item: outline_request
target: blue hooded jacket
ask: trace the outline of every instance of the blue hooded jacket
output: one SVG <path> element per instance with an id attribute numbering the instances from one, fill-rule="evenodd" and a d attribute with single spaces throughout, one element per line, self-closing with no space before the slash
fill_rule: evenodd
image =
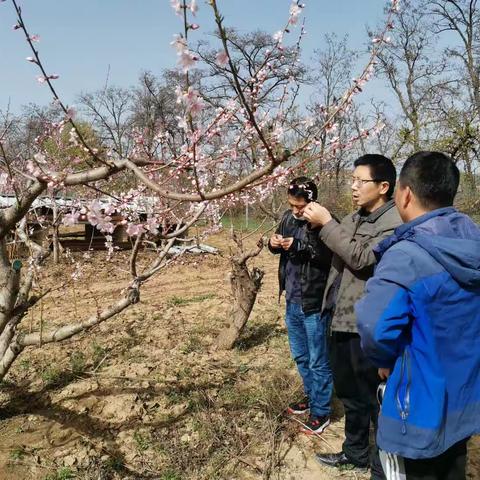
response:
<path id="1" fill-rule="evenodd" d="M 377 443 L 381 449 L 404 457 L 416 459 L 436 457 L 456 443 L 480 431 L 480 228 L 467 216 L 458 212 L 452 207 L 435 210 L 397 228 L 393 234 L 378 245 L 376 251 L 379 261 L 373 277 L 367 282 L 365 296 L 355 305 L 358 327 L 364 352 L 379 367 L 392 369 L 385 391 L 379 419 Z"/>

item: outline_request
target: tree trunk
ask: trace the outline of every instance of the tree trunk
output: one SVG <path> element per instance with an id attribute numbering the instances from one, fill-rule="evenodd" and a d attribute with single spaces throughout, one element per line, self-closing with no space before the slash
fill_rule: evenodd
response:
<path id="1" fill-rule="evenodd" d="M 217 342 L 218 347 L 222 349 L 231 349 L 241 334 L 248 320 L 256 300 L 257 294 L 260 289 L 264 273 L 263 271 L 255 267 L 249 272 L 247 265 L 237 263 L 232 258 L 232 263 L 231 286 L 234 299 L 229 326 L 220 332 Z"/>
<path id="2" fill-rule="evenodd" d="M 230 258 L 232 268 L 231 273 L 230 280 L 233 298 L 233 303 L 230 315 L 230 322 L 228 326 L 222 330 L 217 338 L 217 346 L 221 349 L 232 349 L 243 330 L 248 320 L 256 300 L 257 295 L 261 287 L 264 271 L 256 267 L 250 271 L 246 262 L 251 258 L 258 255 L 263 248 L 265 240 L 261 238 L 257 244 L 257 249 L 244 255 L 241 239 L 237 239 L 233 233 L 234 240 L 237 244 L 240 250 L 239 254 Z"/>
<path id="3" fill-rule="evenodd" d="M 3 360 L 7 353 L 13 339 L 18 321 L 17 317 L 14 313 L 15 304 L 19 293 L 20 285 L 20 263 L 14 261 L 15 269 L 9 262 L 5 239 L 2 238 L 0 248 L 0 380 L 3 378 L 2 369 Z"/>

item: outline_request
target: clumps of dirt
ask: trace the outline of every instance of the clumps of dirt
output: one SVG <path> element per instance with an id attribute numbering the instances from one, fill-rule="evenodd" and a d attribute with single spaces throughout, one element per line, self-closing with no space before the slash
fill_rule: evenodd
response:
<path id="1" fill-rule="evenodd" d="M 266 251 L 253 261 L 267 272 L 248 326 L 233 351 L 225 352 L 215 350 L 215 339 L 228 318 L 229 306 L 228 261 L 227 256 L 185 257 L 183 265 L 174 265 L 145 285 L 140 303 L 120 315 L 65 343 L 26 349 L 0 390 L 0 478 L 7 480 L 47 479 L 116 480 L 217 480 L 304 479 L 367 479 L 356 472 L 336 472 L 315 463 L 313 451 L 339 451 L 343 438 L 343 424 L 340 418 L 319 438 L 306 438 L 298 434 L 299 424 L 283 415 L 285 406 L 300 395 L 300 383 L 290 356 L 283 320 L 283 305 L 278 305 L 276 259 Z M 85 267 L 86 283 L 44 302 L 42 314 L 45 328 L 91 315 L 105 299 L 113 299 L 125 286 L 129 277 L 120 258 L 105 264 L 105 254 L 93 253 Z M 228 250 L 226 237 L 220 234 L 211 241 L 226 254 Z M 37 310 L 22 328 L 38 327 L 41 312 Z M 54 270 L 43 274 L 54 284 Z"/>

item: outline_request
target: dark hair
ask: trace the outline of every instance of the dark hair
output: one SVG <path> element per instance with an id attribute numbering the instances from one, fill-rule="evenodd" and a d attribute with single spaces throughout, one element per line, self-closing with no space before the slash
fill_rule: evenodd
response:
<path id="1" fill-rule="evenodd" d="M 379 154 L 366 154 L 356 159 L 354 163 L 354 167 L 363 166 L 368 166 L 373 180 L 380 182 L 384 181 L 389 183 L 389 188 L 386 195 L 389 200 L 393 196 L 396 180 L 396 171 L 392 161 L 388 158 Z"/>
<path id="2" fill-rule="evenodd" d="M 306 202 L 310 202 L 316 200 L 318 195 L 318 191 L 317 187 L 314 182 L 310 179 L 306 177 L 299 177 L 292 180 L 289 185 L 288 190 L 288 195 L 299 198 L 303 198 Z"/>
<path id="3" fill-rule="evenodd" d="M 445 207 L 453 205 L 453 201 L 458 189 L 460 177 L 460 173 L 452 158 L 443 153 L 430 151 L 422 151 L 416 153 L 408 158 L 401 169 L 399 180 L 402 187 L 408 186 L 411 190 L 421 205 L 429 210 Z"/>

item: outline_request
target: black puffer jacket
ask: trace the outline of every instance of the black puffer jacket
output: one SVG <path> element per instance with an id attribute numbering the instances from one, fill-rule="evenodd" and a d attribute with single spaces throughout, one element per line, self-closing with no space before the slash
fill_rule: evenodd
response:
<path id="1" fill-rule="evenodd" d="M 280 296 L 285 289 L 286 276 L 285 272 L 288 260 L 301 265 L 301 276 L 302 306 L 303 312 L 307 314 L 321 311 L 323 296 L 331 263 L 332 253 L 319 237 L 320 228 L 310 229 L 306 220 L 299 220 L 294 217 L 291 210 L 287 210 L 283 215 L 275 233 L 278 233 L 285 237 L 294 237 L 293 243 L 288 251 L 268 245 L 270 251 L 275 254 L 280 254 L 279 271 L 278 269 Z"/>

